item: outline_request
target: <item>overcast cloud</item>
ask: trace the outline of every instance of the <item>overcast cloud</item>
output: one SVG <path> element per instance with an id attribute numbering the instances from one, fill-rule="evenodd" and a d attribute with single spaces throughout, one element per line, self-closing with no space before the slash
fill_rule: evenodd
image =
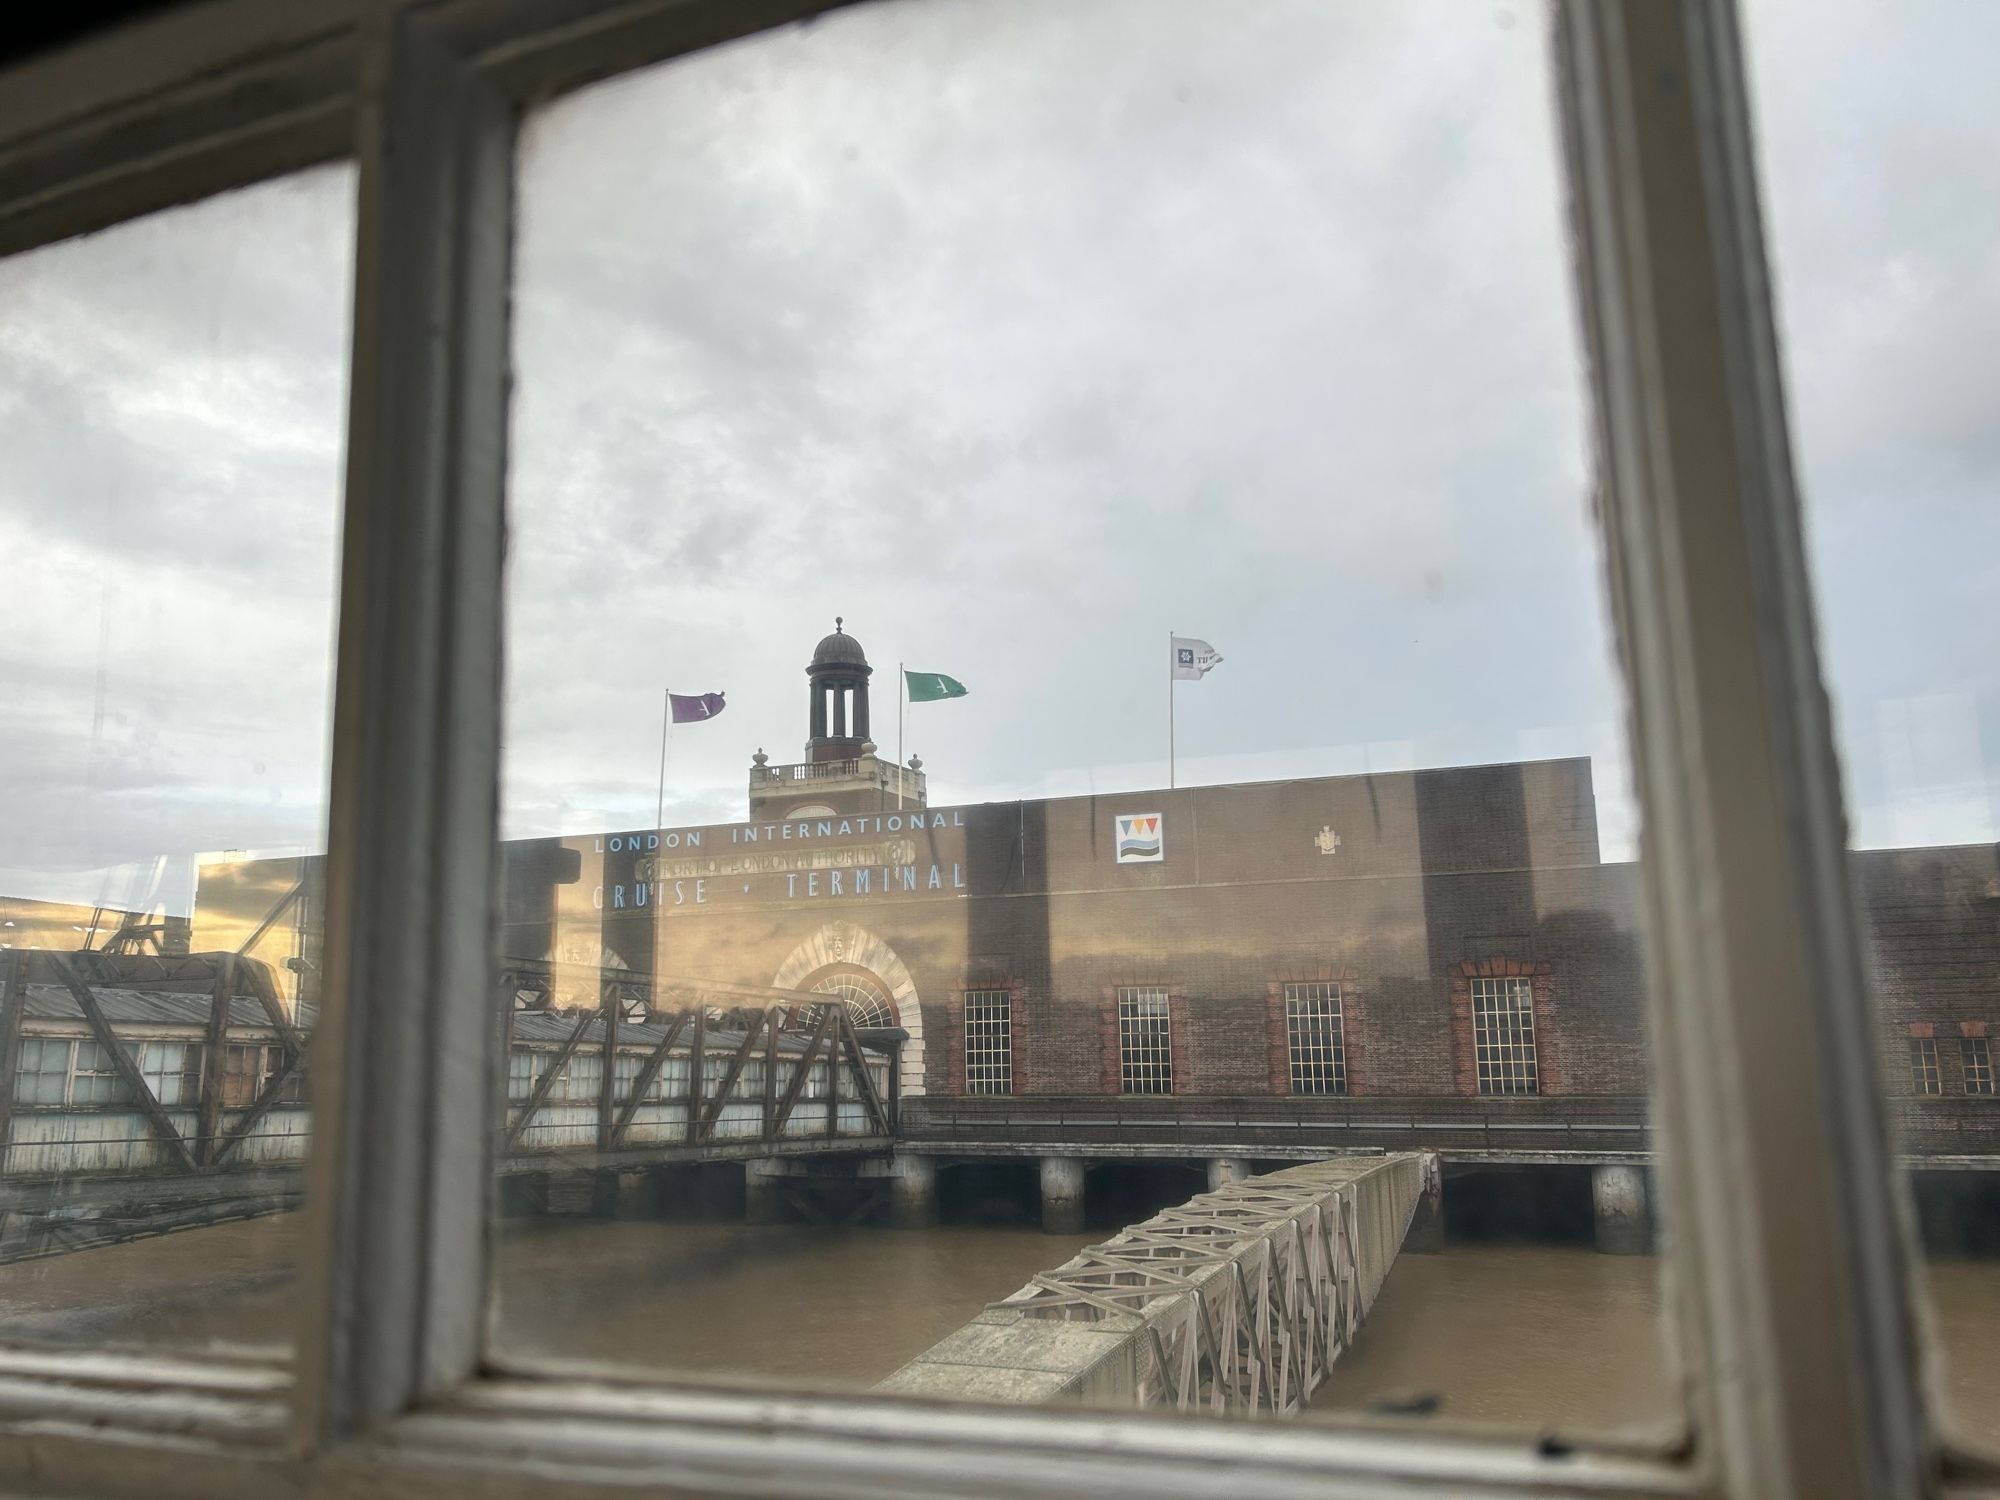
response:
<path id="1" fill-rule="evenodd" d="M 1245 4 L 1219 32 L 1212 4 L 935 0 L 862 9 L 602 86 L 539 114 L 524 137 L 510 587 L 507 831 L 579 832 L 652 823 L 662 688 L 729 693 L 727 713 L 673 734 L 667 822 L 740 817 L 750 752 L 799 758 L 810 648 L 841 613 L 876 665 L 875 738 L 894 754 L 896 661 L 961 677 L 971 697 L 912 709 L 907 749 L 924 755 L 935 802 L 1163 784 L 1168 628 L 1213 640 L 1228 660 L 1179 696 L 1180 776 L 1193 783 L 1586 753 L 1594 758 L 1607 857 L 1630 857 L 1636 838 L 1598 570 L 1543 34 L 1529 5 Z M 164 853 L 319 843 L 351 231 L 351 179 L 333 168 L 0 264 L 0 672 L 0 893 L 123 903 Z M 1986 372 L 2000 335 L 1996 127 L 1976 67 L 2000 36 L 1981 0 L 1886 11 L 1794 1 L 1752 8 L 1770 199 L 1797 428 L 1860 843 L 1991 840 L 2000 703 L 1989 641 L 2000 451 Z"/>

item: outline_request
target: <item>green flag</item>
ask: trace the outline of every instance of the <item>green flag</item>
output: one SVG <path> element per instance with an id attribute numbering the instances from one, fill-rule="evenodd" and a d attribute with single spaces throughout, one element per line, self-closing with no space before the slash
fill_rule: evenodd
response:
<path id="1" fill-rule="evenodd" d="M 955 678 L 944 674 L 905 670 L 909 702 L 922 702 L 961 697 L 968 695 L 968 689 Z"/>

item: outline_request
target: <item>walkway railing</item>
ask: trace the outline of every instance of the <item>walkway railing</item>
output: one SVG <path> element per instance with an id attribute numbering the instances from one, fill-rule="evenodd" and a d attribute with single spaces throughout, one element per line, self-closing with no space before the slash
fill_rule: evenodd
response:
<path id="1" fill-rule="evenodd" d="M 1311 1156 L 1359 1150 L 1439 1150 L 1455 1157 L 1530 1160 L 1577 1155 L 1618 1156 L 1650 1149 L 1646 1099 L 1641 1096 L 1561 1096 L 1499 1099 L 1437 1096 L 1360 1096 L 1323 1099 L 1179 1096 L 1140 1098 L 958 1098 L 932 1095 L 904 1101 L 899 1131 L 907 1148 L 939 1154 L 955 1151 L 988 1154 L 1231 1154 Z"/>

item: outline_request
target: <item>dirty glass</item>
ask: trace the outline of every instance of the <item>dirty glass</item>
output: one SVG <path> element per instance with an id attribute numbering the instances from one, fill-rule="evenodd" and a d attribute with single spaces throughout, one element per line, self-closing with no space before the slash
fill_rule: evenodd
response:
<path id="1" fill-rule="evenodd" d="M 2000 298 L 1992 246 L 2000 235 L 2000 135 L 1984 61 L 2000 46 L 2000 14 L 1977 0 L 1930 0 L 1892 7 L 1786 1 L 1745 8 L 1770 241 L 1795 450 L 1848 804 L 1851 876 L 1860 912 L 1883 1083 L 1921 1239 L 1940 1398 L 1959 1432 L 1991 1443 L 2000 1438 L 2000 1105 L 1994 1093 L 1990 1029 L 2000 1034 L 2000 660 L 1993 649 L 1993 599 L 2000 580 L 2000 448 L 1994 423 Z"/>
<path id="2" fill-rule="evenodd" d="M 284 1345 L 310 1119 L 310 1047 L 317 1010 L 323 832 L 352 233 L 350 171 L 330 166 L 0 261 L 0 768 L 0 1340 L 253 1348 Z"/>
<path id="3" fill-rule="evenodd" d="M 1544 14 L 1531 6 L 983 2 L 867 5 L 676 61 L 531 111 L 520 142 L 499 983 L 508 1081 L 499 1118 L 496 1354 L 680 1375 L 1024 1401 L 1073 1400 L 1602 1431 L 1676 1419 L 1656 1340 L 1635 811 L 1590 508 L 1585 403 L 1567 266 Z M 1252 1326 L 1275 1297 L 1299 1320 L 1284 1357 Z"/>

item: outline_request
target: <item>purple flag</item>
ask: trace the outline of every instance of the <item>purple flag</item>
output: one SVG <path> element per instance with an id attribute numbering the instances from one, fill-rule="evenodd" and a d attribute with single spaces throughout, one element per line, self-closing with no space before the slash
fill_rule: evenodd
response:
<path id="1" fill-rule="evenodd" d="M 709 693 L 697 695 L 683 695 L 669 692 L 672 722 L 677 723 L 705 720 L 719 715 L 726 706 L 723 693 Z"/>

